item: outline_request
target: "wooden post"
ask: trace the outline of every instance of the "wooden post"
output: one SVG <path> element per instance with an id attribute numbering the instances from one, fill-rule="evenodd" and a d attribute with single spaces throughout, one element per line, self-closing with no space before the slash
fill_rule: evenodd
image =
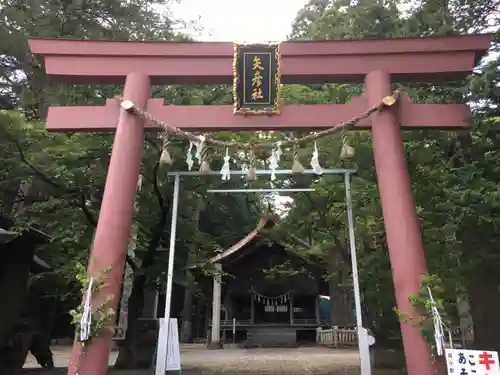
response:
<path id="1" fill-rule="evenodd" d="M 122 280 L 126 255 L 130 238 L 133 207 L 139 175 L 143 144 L 144 126 L 143 121 L 138 117 L 122 110 L 118 122 L 100 213 L 90 256 L 89 268 L 89 274 L 102 273 L 107 267 L 111 268 L 107 276 L 106 285 L 94 299 L 93 306 L 98 306 L 106 297 L 113 296 L 113 302 L 112 307 L 116 312 Z M 77 371 L 81 374 L 103 375 L 107 374 L 112 335 L 108 334 L 102 337 L 93 338 L 91 344 L 87 346 L 84 355 L 81 355 L 81 344 L 75 340 L 70 363 L 68 370 L 68 375 L 75 375 Z M 148 75 L 132 73 L 127 76 L 124 89 L 124 98 L 133 101 L 138 108 L 145 108 L 151 93 L 150 81 Z"/>
<path id="2" fill-rule="evenodd" d="M 250 310 L 251 316 L 251 323 L 254 324 L 255 324 L 255 297 L 253 293 L 251 291 L 250 296 L 250 304 L 251 312 Z"/>
<path id="3" fill-rule="evenodd" d="M 315 299 L 315 310 L 316 322 L 319 326 L 320 322 L 320 316 L 319 311 L 320 313 L 319 305 L 320 299 L 318 294 Z"/>
<path id="4" fill-rule="evenodd" d="M 232 328 L 233 344 L 235 344 L 236 340 L 236 319 L 237 318 L 233 317 Z"/>
<path id="5" fill-rule="evenodd" d="M 211 310 L 209 305 L 207 302 L 204 307 L 205 311 L 204 322 L 203 321 L 204 327 L 204 337 L 207 344 L 207 346 L 210 342 L 211 338 L 211 331 L 209 326 L 209 322 L 211 319 Z"/>
<path id="6" fill-rule="evenodd" d="M 294 296 L 292 292 L 290 292 L 290 325 L 293 325 L 294 323 L 293 313 L 294 307 L 293 303 L 294 299 Z"/>
<path id="7" fill-rule="evenodd" d="M 209 345 L 209 349 L 217 349 L 221 348 L 220 333 L 220 323 L 221 301 L 222 268 L 221 264 L 215 264 L 216 272 L 213 279 L 213 292 L 212 315 L 212 321 L 211 340 Z"/>
<path id="8" fill-rule="evenodd" d="M 333 347 L 337 347 L 338 345 L 338 328 L 337 326 L 333 326 L 332 329 L 332 343 Z"/>
<path id="9" fill-rule="evenodd" d="M 411 316 L 415 314 L 408 297 L 419 292 L 421 275 L 427 272 L 419 220 L 417 215 L 411 187 L 411 183 L 407 167 L 400 126 L 396 106 L 372 115 L 372 140 L 376 170 L 390 259 L 393 275 L 397 306 L 400 311 Z M 410 323 L 401 323 L 401 328 L 408 375 L 433 375 L 434 371 L 428 346 L 418 329 Z M 365 81 L 366 87 L 366 95 L 370 105 L 377 103 L 384 97 L 392 93 L 391 77 L 388 73 L 381 71 L 375 71 L 368 74 Z"/>

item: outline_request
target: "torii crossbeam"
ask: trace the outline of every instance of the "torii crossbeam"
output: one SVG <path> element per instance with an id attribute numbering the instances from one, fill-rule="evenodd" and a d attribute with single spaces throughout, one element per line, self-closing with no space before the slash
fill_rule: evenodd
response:
<path id="1" fill-rule="evenodd" d="M 489 47 L 493 34 L 450 37 L 402 38 L 384 40 L 327 41 L 319 42 L 286 42 L 281 45 L 282 63 L 282 83 L 365 82 L 365 95 L 345 105 L 298 105 L 284 106 L 280 116 L 232 116 L 232 106 L 165 106 L 162 100 L 151 99 L 151 84 L 231 84 L 233 77 L 233 45 L 229 43 L 179 43 L 157 42 L 89 41 L 34 39 L 29 41 L 32 52 L 45 58 L 46 71 L 49 76 L 73 83 L 125 83 L 123 98 L 133 101 L 138 108 L 146 109 L 155 117 L 181 129 L 194 131 L 316 129 L 326 128 L 350 118 L 379 103 L 383 97 L 392 94 L 392 81 L 437 82 L 462 78 L 468 75 Z M 358 129 L 371 129 L 377 175 L 398 307 L 403 312 L 413 312 L 407 296 L 418 292 L 421 275 L 427 270 L 421 236 L 400 132 L 401 128 L 464 129 L 468 126 L 469 110 L 465 105 L 412 104 L 408 98 L 403 98 L 397 105 L 376 113 L 358 125 Z M 113 295 L 117 304 L 129 237 L 135 191 L 140 169 L 145 124 L 132 114 L 122 111 L 113 100 L 102 107 L 53 107 L 49 109 L 46 128 L 52 131 L 116 131 L 115 139 L 97 228 L 92 249 L 93 262 L 89 266 L 89 271 L 103 269 L 111 265 L 107 295 Z M 408 375 L 433 375 L 434 371 L 428 347 L 418 330 L 410 324 L 401 324 Z M 111 337 L 103 337 L 89 346 L 80 366 L 81 374 L 105 375 L 107 371 Z M 71 362 L 78 358 L 79 345 L 75 345 Z M 69 366 L 68 374 L 75 375 L 75 366 Z"/>

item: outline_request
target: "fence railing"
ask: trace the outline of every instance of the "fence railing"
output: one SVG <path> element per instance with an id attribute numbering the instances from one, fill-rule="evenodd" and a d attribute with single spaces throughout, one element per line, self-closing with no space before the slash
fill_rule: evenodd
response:
<path id="1" fill-rule="evenodd" d="M 336 347 L 342 346 L 346 346 L 357 345 L 358 342 L 356 328 L 354 327 L 333 327 L 329 329 L 317 329 L 317 344 Z M 462 348 L 466 346 L 465 345 L 463 335 L 460 328 L 453 328 L 451 334 L 452 332 L 453 347 L 457 348 L 458 347 Z M 446 347 L 450 344 L 446 342 Z"/>
<path id="2" fill-rule="evenodd" d="M 243 320 L 236 320 L 235 323 L 232 319 L 230 320 L 221 320 L 220 323 L 221 327 L 233 326 L 234 323 L 237 326 L 250 325 L 252 324 L 252 320 L 251 319 Z M 210 324 L 211 326 L 211 321 Z"/>
<path id="3" fill-rule="evenodd" d="M 113 340 L 116 341 L 121 341 L 125 339 L 126 333 L 126 328 L 118 326 L 115 326 L 113 329 Z"/>
<path id="4" fill-rule="evenodd" d="M 357 333 L 355 328 L 349 328 L 343 327 L 341 328 L 337 327 L 333 327 L 330 329 L 318 329 L 317 334 L 317 343 L 321 345 L 337 347 L 342 346 L 346 346 L 357 345 Z"/>
<path id="5" fill-rule="evenodd" d="M 292 325 L 316 325 L 327 326 L 331 325 L 331 321 L 329 320 L 319 320 L 319 322 L 315 319 L 305 319 L 293 318 L 291 322 Z"/>
<path id="6" fill-rule="evenodd" d="M 288 325 L 292 326 L 296 325 L 303 326 L 331 326 L 331 320 L 320 320 L 319 322 L 315 319 L 298 319 L 294 318 L 291 322 L 287 323 L 282 323 L 280 325 Z M 226 320 L 220 320 L 220 327 L 228 327 L 234 324 L 238 327 L 239 326 L 244 326 L 275 325 L 280 323 L 268 323 L 269 324 L 263 323 L 253 323 L 251 319 L 237 319 L 234 323 L 232 319 Z M 211 322 L 209 322 L 209 326 L 211 326 Z"/>

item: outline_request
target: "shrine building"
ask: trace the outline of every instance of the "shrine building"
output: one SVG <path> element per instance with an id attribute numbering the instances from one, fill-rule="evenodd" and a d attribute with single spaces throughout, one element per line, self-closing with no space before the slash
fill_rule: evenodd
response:
<path id="1" fill-rule="evenodd" d="M 331 326 L 331 318 L 320 314 L 320 296 L 328 293 L 328 283 L 325 278 L 326 270 L 317 262 L 311 260 L 267 237 L 264 231 L 275 225 L 277 216 L 272 214 L 263 214 L 256 228 L 245 237 L 223 252 L 211 258 L 208 262 L 213 265 L 216 271 L 213 277 L 212 308 L 211 317 L 208 321 L 208 348 L 216 348 L 228 343 L 238 344 L 243 347 L 294 346 L 300 343 L 316 343 L 316 328 Z"/>

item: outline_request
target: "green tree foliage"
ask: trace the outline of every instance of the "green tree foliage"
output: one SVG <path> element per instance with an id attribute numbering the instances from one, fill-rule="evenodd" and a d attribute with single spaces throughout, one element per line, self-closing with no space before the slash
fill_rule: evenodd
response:
<path id="1" fill-rule="evenodd" d="M 168 13 L 160 14 L 157 9 L 168 9 L 168 2 L 132 0 L 128 1 L 4 0 L 0 9 L 0 107 L 17 111 L 0 112 L 1 139 L 0 192 L 3 215 L 12 217 L 19 228 L 35 227 L 49 234 L 53 241 L 40 249 L 40 254 L 54 270 L 31 281 L 42 291 L 37 298 L 74 307 L 79 301 L 79 283 L 70 281 L 79 262 L 86 263 L 99 211 L 112 144 L 112 134 L 48 134 L 42 128 L 48 105 L 99 105 L 122 89 L 114 86 L 60 85 L 45 78 L 42 62 L 30 55 L 27 42 L 29 36 L 87 39 L 181 40 L 187 38 L 175 32 L 177 22 Z M 476 345 L 482 349 L 499 349 L 495 339 L 500 330 L 495 323 L 500 312 L 497 243 L 499 198 L 497 175 L 498 156 L 499 88 L 498 54 L 483 66 L 466 82 L 454 82 L 435 87 L 421 84 L 398 86 L 419 102 L 471 102 L 474 108 L 474 127 L 470 134 L 413 132 L 405 135 L 405 146 L 423 233 L 430 273 L 439 275 L 447 295 L 445 307 L 453 314 L 455 296 L 460 293 L 470 296 L 476 332 Z M 310 0 L 293 21 L 291 39 L 311 40 L 384 38 L 402 36 L 441 35 L 486 31 L 498 23 L 499 0 L 402 1 L 390 0 Z M 398 320 L 393 312 L 394 298 L 369 132 L 348 134 L 349 141 L 357 150 L 353 161 L 340 161 L 340 140 L 335 138 L 319 141 L 320 157 L 324 167 L 355 166 L 360 168 L 353 181 L 361 279 L 366 319 L 380 342 L 398 333 Z M 185 265 L 202 262 L 216 251 L 229 246 L 253 228 L 262 203 L 253 196 L 208 195 L 206 189 L 221 184 L 217 177 L 183 180 L 179 216 L 175 283 L 192 292 L 193 284 Z M 283 185 L 302 187 L 312 183 L 316 193 L 294 195 L 287 218 L 276 230 L 276 236 L 302 252 L 321 259 L 328 267 L 332 293 L 342 293 L 336 286 L 350 281 L 350 257 L 348 248 L 343 185 L 338 178 L 332 176 L 314 180 L 298 177 L 283 181 Z M 130 305 L 131 322 L 142 314 L 145 290 L 156 288 L 165 278 L 167 255 L 157 249 L 168 248 L 172 189 L 167 167 L 159 165 L 159 140 L 148 134 L 142 166 L 143 186 L 138 194 L 134 225 L 137 230 L 135 257 L 128 257 L 135 276 Z M 347 103 L 353 96 L 362 94 L 362 86 L 341 84 L 289 85 L 283 87 L 283 100 L 287 103 Z M 232 101 L 230 87 L 220 85 L 208 87 L 186 86 L 155 87 L 154 96 L 173 104 L 226 104 Z M 173 143 L 169 149 L 175 161 L 172 169 L 185 169 L 185 144 Z M 246 140 L 252 135 L 245 133 L 220 133 L 219 138 Z M 304 166 L 312 151 L 309 146 L 298 150 Z M 212 169 L 220 168 L 221 154 L 213 154 Z M 25 182 L 29 183 L 28 193 L 19 196 L 19 188 Z M 235 188 L 244 183 L 235 180 L 231 182 Z M 270 155 L 261 154 L 259 165 Z M 260 179 L 251 186 L 261 186 L 264 182 Z M 290 155 L 285 155 L 285 162 L 291 163 Z"/>
<path id="2" fill-rule="evenodd" d="M 447 308 L 456 316 L 454 305 L 458 293 L 469 295 L 475 326 L 476 347 L 498 348 L 493 338 L 500 330 L 491 326 L 494 314 L 498 312 L 498 293 L 492 291 L 487 303 L 485 284 L 498 287 L 496 237 L 498 225 L 496 217 L 498 189 L 495 176 L 496 166 L 500 161 L 496 156 L 498 115 L 498 55 L 493 55 L 493 59 L 482 67 L 466 82 L 453 82 L 438 86 L 421 85 L 399 86 L 417 102 L 439 103 L 470 102 L 474 110 L 473 131 L 469 134 L 460 133 L 416 132 L 405 134 L 405 146 L 419 215 L 421 219 L 427 258 L 431 272 L 441 276 L 447 292 Z M 298 14 L 292 28 L 291 39 L 367 39 L 400 36 L 416 36 L 458 34 L 491 30 L 498 18 L 496 1 L 424 1 L 403 3 L 398 1 L 311 1 Z M 360 168 L 354 181 L 357 233 L 359 241 L 361 279 L 368 324 L 372 325 L 380 340 L 397 332 L 397 321 L 391 311 L 394 304 L 389 260 L 387 254 L 369 133 L 362 132 L 348 136 L 358 152 L 355 161 Z M 342 266 L 330 276 L 338 280 L 350 266 L 346 251 L 346 221 L 343 200 L 343 188 L 335 178 L 329 177 L 317 181 L 315 195 L 296 197 L 287 222 L 293 232 L 310 242 L 312 252 L 320 255 L 325 259 L 337 255 Z M 297 87 L 302 102 L 307 91 L 312 89 L 322 102 L 347 102 L 352 95 L 359 95 L 360 87 L 341 85 Z M 321 141 L 322 160 L 338 160 L 338 140 Z M 482 327 L 487 323 L 489 330 Z"/>
<path id="3" fill-rule="evenodd" d="M 37 1 L 31 2 L 5 1 L 0 8 L 2 22 L 0 52 L 0 75 L 2 107 L 20 110 L 0 112 L 1 139 L 0 148 L 2 158 L 0 192 L 3 215 L 14 219 L 17 228 L 34 227 L 50 235 L 51 243 L 39 249 L 38 255 L 52 266 L 52 271 L 33 278 L 31 289 L 39 292 L 34 297 L 49 310 L 49 305 L 68 311 L 79 303 L 81 296 L 74 275 L 79 263 L 87 263 L 102 198 L 113 138 L 113 134 L 68 134 L 46 133 L 43 122 L 48 105 L 99 105 L 120 91 L 120 86 L 61 85 L 46 79 L 42 63 L 30 55 L 26 39 L 31 36 L 91 39 L 181 40 L 187 38 L 174 32 L 176 22 L 167 14 L 158 13 L 158 9 L 168 9 L 161 1 L 108 1 L 98 2 L 58 1 Z M 228 197 L 207 195 L 206 188 L 220 185 L 220 179 L 184 179 L 180 198 L 175 283 L 182 286 L 185 282 L 185 265 L 204 260 L 217 250 L 228 246 L 252 229 L 260 210 L 259 201 L 251 197 Z M 127 260 L 134 270 L 134 288 L 129 308 L 130 321 L 135 321 L 141 316 L 144 305 L 144 291 L 165 283 L 168 253 L 157 250 L 168 248 L 172 195 L 172 179 L 167 176 L 169 168 L 158 164 L 160 145 L 155 135 L 147 135 L 141 171 L 143 186 L 138 195 L 133 227 L 137 228 L 135 257 L 129 256 Z M 210 104 L 227 102 L 231 99 L 229 87 L 189 87 L 170 86 L 154 88 L 154 96 L 175 104 Z M 174 144 L 169 148 L 175 162 L 173 169 L 185 169 L 185 144 Z M 200 196 L 204 203 L 200 216 L 200 225 L 194 222 L 193 206 Z M 24 183 L 30 187 L 20 195 L 20 188 Z M 133 358 L 126 366 L 134 366 Z"/>

